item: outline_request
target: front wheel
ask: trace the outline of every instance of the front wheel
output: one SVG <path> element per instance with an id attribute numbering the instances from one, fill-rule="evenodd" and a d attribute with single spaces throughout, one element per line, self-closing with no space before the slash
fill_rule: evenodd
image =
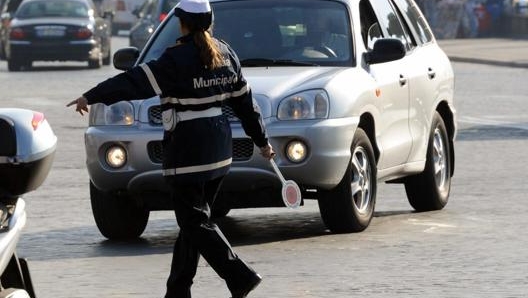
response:
<path id="1" fill-rule="evenodd" d="M 377 171 L 373 148 L 369 139 L 365 132 L 359 127 L 355 134 L 351 149 L 352 153 L 351 159 L 345 174 L 342 180 L 334 189 L 327 191 L 323 191 L 321 196 L 318 200 L 321 216 L 326 226 L 333 232 L 337 233 L 360 232 L 366 229 L 370 223 L 374 213 L 377 184 Z"/>
<path id="2" fill-rule="evenodd" d="M 405 188 L 410 205 L 417 211 L 430 211 L 443 209 L 447 203 L 450 191 L 451 179 L 451 168 L 452 160 L 450 143 L 445 125 L 443 120 L 439 114 L 435 113 L 432 123 L 428 144 L 426 159 L 426 164 L 423 172 L 417 175 L 407 178 L 405 182 Z"/>
<path id="3" fill-rule="evenodd" d="M 116 196 L 103 192 L 98 189 L 90 181 L 90 196 L 93 215 L 97 226 L 102 235 L 109 239 L 130 239 L 139 237 L 145 229 L 149 218 L 149 210 L 136 205 L 136 203 L 128 197 L 124 196 Z"/>

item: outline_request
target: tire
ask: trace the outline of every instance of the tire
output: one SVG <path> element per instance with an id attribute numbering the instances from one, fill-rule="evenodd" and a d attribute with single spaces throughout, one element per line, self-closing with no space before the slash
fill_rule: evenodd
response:
<path id="1" fill-rule="evenodd" d="M 318 199 L 321 216 L 326 226 L 334 233 L 341 233 L 360 232 L 366 229 L 370 223 L 374 213 L 377 185 L 377 171 L 373 148 L 369 139 L 365 132 L 359 127 L 354 136 L 351 150 L 352 156 L 349 165 L 341 182 L 333 189 L 328 191 L 324 191 Z"/>
<path id="2" fill-rule="evenodd" d="M 99 56 L 97 59 L 89 59 L 88 62 L 88 68 L 93 69 L 97 69 L 101 67 L 103 62 L 103 56 L 101 52 L 100 51 Z"/>
<path id="3" fill-rule="evenodd" d="M 19 63 L 21 62 L 14 59 L 8 59 L 7 61 L 8 71 L 14 72 L 23 70 L 22 69 L 22 63 Z"/>
<path id="4" fill-rule="evenodd" d="M 97 226 L 102 235 L 111 240 L 116 240 L 131 239 L 139 237 L 145 229 L 149 218 L 149 210 L 136 206 L 134 201 L 125 196 L 113 196 L 98 189 L 90 181 L 90 196 L 93 215 Z"/>
<path id="5" fill-rule="evenodd" d="M 101 67 L 102 66 L 102 62 L 101 59 L 98 59 L 94 60 L 89 60 L 88 63 L 88 68 L 93 69 L 97 69 Z"/>
<path id="6" fill-rule="evenodd" d="M 0 60 L 6 60 L 5 47 L 4 49 L 3 43 L 0 42 Z"/>
<path id="7" fill-rule="evenodd" d="M 405 188 L 410 205 L 417 211 L 423 211 L 442 210 L 447 203 L 449 197 L 451 182 L 451 170 L 452 160 L 450 143 L 444 122 L 440 115 L 436 112 L 433 117 L 426 156 L 426 164 L 423 172 L 417 175 L 410 177 L 405 180 Z"/>

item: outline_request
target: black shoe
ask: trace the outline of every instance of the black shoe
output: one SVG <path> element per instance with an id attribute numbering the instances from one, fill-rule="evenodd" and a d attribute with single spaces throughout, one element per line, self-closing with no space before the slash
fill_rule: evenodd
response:
<path id="1" fill-rule="evenodd" d="M 244 288 L 239 289 L 232 291 L 232 298 L 245 298 L 249 293 L 251 291 L 257 287 L 260 283 L 262 281 L 262 277 L 258 274 L 255 274 L 248 282 Z"/>

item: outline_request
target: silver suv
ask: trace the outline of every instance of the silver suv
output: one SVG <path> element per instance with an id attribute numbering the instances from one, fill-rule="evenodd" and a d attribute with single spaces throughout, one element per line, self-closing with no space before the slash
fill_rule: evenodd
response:
<path id="1" fill-rule="evenodd" d="M 456 133 L 456 117 L 453 103 L 454 77 L 450 62 L 435 40 L 428 25 L 413 0 L 265 0 L 219 1 L 211 0 L 215 16 L 214 35 L 227 41 L 239 55 L 243 69 L 265 121 L 270 141 L 277 152 L 276 162 L 286 178 L 296 181 L 301 188 L 303 200 L 317 199 L 324 224 L 333 232 L 358 232 L 367 228 L 373 216 L 376 198 L 377 182 L 403 183 L 409 203 L 417 211 L 438 210 L 444 208 L 448 200 L 454 167 L 454 141 Z M 172 209 L 161 172 L 162 132 L 158 97 L 134 101 L 123 101 L 110 106 L 99 104 L 91 107 L 90 124 L 85 136 L 93 215 L 100 231 L 106 238 L 129 238 L 141 235 L 147 224 L 150 211 Z M 225 108 L 233 130 L 233 163 L 214 208 L 214 216 L 225 216 L 232 208 L 282 206 L 280 181 L 267 161 L 262 158 L 232 112 Z M 118 51 L 113 58 L 115 67 L 123 70 L 158 57 L 166 47 L 174 43 L 179 34 L 178 20 L 171 13 L 158 28 L 142 51 L 129 47 Z"/>

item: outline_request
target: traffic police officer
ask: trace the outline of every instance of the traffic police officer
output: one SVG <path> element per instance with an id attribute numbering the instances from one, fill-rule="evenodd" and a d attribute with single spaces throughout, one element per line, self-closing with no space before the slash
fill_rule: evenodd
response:
<path id="1" fill-rule="evenodd" d="M 212 37 L 209 32 L 213 16 L 208 0 L 181 0 L 175 8 L 175 15 L 179 17 L 182 36 L 157 59 L 137 66 L 102 82 L 66 106 L 75 105 L 78 113 L 88 112 L 88 105 L 96 103 L 112 104 L 119 101 L 160 96 L 164 131 L 164 144 L 163 174 L 171 189 L 175 212 L 180 231 L 174 247 L 173 258 L 165 298 L 191 298 L 191 285 L 197 269 L 199 255 L 202 255 L 219 276 L 225 280 L 233 298 L 244 297 L 261 282 L 261 277 L 237 256 L 217 226 L 210 221 L 211 207 L 223 178 L 228 172 L 232 159 L 232 143 L 230 126 L 221 109 L 222 104 L 229 104 L 239 118 L 245 131 L 260 149 L 263 156 L 269 159 L 275 154 L 268 141 L 259 111 L 253 102 L 250 88 L 242 74 L 239 60 L 229 45 Z"/>

